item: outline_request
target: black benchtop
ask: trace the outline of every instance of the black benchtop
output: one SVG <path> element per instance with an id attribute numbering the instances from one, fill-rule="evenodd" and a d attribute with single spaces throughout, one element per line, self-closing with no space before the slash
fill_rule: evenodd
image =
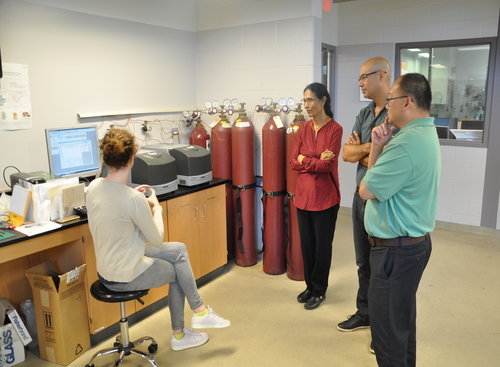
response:
<path id="1" fill-rule="evenodd" d="M 2 240 L 0 240 L 0 247 L 3 247 L 49 234 L 55 232 L 84 224 L 88 222 L 87 218 L 80 219 L 65 223 L 59 228 L 31 236 L 28 236 L 15 230 L 2 229 L 2 231 L 14 234 L 14 237 L 10 237 Z M 197 192 L 209 188 L 224 184 L 230 183 L 230 180 L 226 179 L 214 178 L 209 182 L 193 186 L 179 186 L 177 190 L 166 194 L 158 195 L 158 199 L 160 202 L 183 196 Z"/>

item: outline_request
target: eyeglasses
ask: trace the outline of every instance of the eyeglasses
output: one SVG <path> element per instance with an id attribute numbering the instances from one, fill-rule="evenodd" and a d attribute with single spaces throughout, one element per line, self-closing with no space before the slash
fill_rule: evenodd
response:
<path id="1" fill-rule="evenodd" d="M 368 77 L 369 76 L 377 73 L 381 70 L 376 70 L 378 71 L 374 71 L 370 73 L 362 74 L 359 78 L 359 82 L 366 80 Z"/>
<path id="2" fill-rule="evenodd" d="M 315 98 L 308 98 L 302 99 L 302 100 L 305 106 L 305 104 L 310 104 L 314 102 L 317 98 L 318 97 L 313 97 Z"/>
<path id="3" fill-rule="evenodd" d="M 384 105 L 389 106 L 390 102 L 391 101 L 396 99 L 407 98 L 409 97 L 407 96 L 398 96 L 400 97 L 387 98 L 386 100 L 386 104 Z"/>

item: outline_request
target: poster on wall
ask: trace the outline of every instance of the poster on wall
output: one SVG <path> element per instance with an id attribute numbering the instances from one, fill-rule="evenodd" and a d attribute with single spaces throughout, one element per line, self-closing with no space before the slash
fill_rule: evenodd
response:
<path id="1" fill-rule="evenodd" d="M 28 75 L 28 66 L 19 64 L 3 63 L 3 76 L 0 80 L 0 130 L 11 130 L 32 129 L 32 110 L 30 93 Z"/>

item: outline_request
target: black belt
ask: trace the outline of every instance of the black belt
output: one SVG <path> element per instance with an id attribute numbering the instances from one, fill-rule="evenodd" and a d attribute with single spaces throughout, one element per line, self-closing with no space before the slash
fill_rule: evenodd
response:
<path id="1" fill-rule="evenodd" d="M 277 197 L 285 195 L 287 192 L 286 190 L 276 191 L 273 192 L 269 191 L 262 190 L 262 193 L 263 197 Z"/>
<path id="2" fill-rule="evenodd" d="M 244 185 L 232 185 L 232 187 L 234 190 L 241 191 L 245 191 L 253 188 L 256 187 L 256 183 L 250 183 L 252 184 Z"/>
<path id="3" fill-rule="evenodd" d="M 236 194 L 236 214 L 238 229 L 237 235 L 238 241 L 238 245 L 240 253 L 243 254 L 245 253 L 242 239 L 244 230 L 242 217 L 241 194 L 240 192 L 252 189 L 256 187 L 256 182 L 246 185 L 232 185 L 233 190 L 236 190 L 235 194 Z"/>
<path id="4" fill-rule="evenodd" d="M 428 233 L 426 235 L 418 237 L 400 237 L 387 239 L 369 236 L 368 237 L 369 242 L 372 247 L 381 246 L 397 247 L 404 246 L 413 245 L 422 242 L 428 237 Z"/>

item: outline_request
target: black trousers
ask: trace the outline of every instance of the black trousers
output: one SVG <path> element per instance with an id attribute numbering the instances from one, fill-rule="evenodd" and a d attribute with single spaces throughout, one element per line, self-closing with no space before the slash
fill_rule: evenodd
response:
<path id="1" fill-rule="evenodd" d="M 379 367 L 415 367 L 416 363 L 416 293 L 424 270 L 429 260 L 432 249 L 430 234 L 425 240 L 414 245 L 399 247 L 373 247 L 370 260 L 371 266 L 371 276 L 368 295 L 369 301 L 369 312 L 372 338 L 377 361 Z"/>
<path id="2" fill-rule="evenodd" d="M 328 281 L 332 257 L 332 247 L 339 205 L 338 205 L 322 211 L 312 211 L 302 210 L 297 208 L 297 213 L 302 252 L 304 265 L 304 276 L 307 288 L 311 291 L 313 297 L 324 296 L 328 287 Z"/>

